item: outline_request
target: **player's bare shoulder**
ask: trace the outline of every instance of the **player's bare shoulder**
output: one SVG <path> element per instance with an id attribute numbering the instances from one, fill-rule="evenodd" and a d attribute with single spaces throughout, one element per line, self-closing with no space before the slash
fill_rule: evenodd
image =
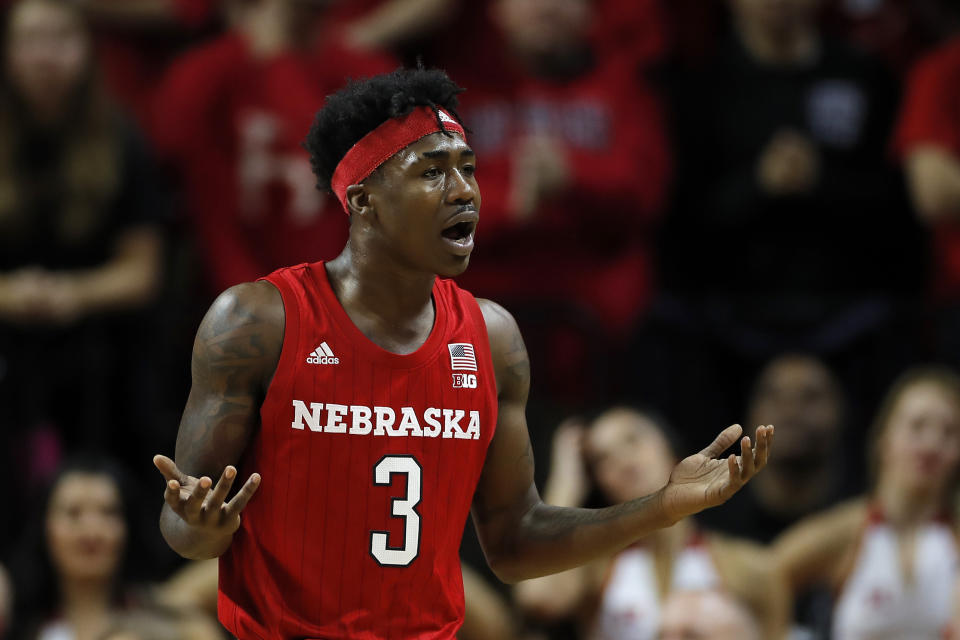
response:
<path id="1" fill-rule="evenodd" d="M 498 394 L 517 394 L 525 400 L 530 381 L 530 367 L 528 354 L 519 328 L 514 318 L 503 306 L 486 299 L 477 299 L 486 324 L 497 381 Z"/>
<path id="2" fill-rule="evenodd" d="M 219 377 L 231 370 L 236 374 L 244 374 L 250 382 L 260 382 L 265 391 L 276 368 L 282 348 L 285 322 L 284 309 L 281 294 L 273 285 L 264 281 L 236 285 L 222 292 L 210 307 L 199 328 L 194 346 L 193 360 L 194 376 L 205 373 L 214 378 Z"/>

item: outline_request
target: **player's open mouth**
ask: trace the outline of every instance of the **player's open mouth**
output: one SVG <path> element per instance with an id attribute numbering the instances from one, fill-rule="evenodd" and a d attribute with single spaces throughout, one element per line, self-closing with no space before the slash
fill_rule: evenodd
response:
<path id="1" fill-rule="evenodd" d="M 442 234 L 445 238 L 457 241 L 462 241 L 472 235 L 477 223 L 473 221 L 463 221 L 465 222 L 460 222 L 444 229 Z"/>
<path id="2" fill-rule="evenodd" d="M 472 251 L 474 234 L 478 221 L 478 215 L 476 211 L 470 210 L 455 215 L 447 220 L 441 234 L 447 245 L 455 253 L 462 256 L 468 255 Z"/>

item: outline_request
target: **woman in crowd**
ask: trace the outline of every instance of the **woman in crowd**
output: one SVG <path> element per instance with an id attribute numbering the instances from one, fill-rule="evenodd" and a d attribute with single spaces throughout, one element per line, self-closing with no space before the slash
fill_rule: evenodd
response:
<path id="1" fill-rule="evenodd" d="M 603 562 L 518 584 L 516 591 L 517 602 L 528 615 L 541 620 L 578 619 L 593 638 L 649 640 L 655 639 L 665 596 L 675 591 L 698 591 L 722 588 L 744 603 L 760 621 L 765 639 L 781 638 L 786 628 L 789 607 L 784 586 L 766 552 L 757 545 L 702 533 L 690 519 L 656 533 Z M 561 426 L 555 436 L 553 458 L 544 496 L 548 503 L 565 506 L 580 506 L 587 498 L 592 480 L 608 502 L 621 502 L 653 494 L 667 482 L 676 457 L 664 429 L 648 416 L 630 409 L 614 408 L 600 415 L 586 431 L 573 423 Z"/>
<path id="2" fill-rule="evenodd" d="M 178 587 L 195 594 L 204 589 L 189 586 L 198 579 L 179 574 L 166 585 L 156 587 L 137 580 L 152 568 L 144 566 L 143 531 L 133 507 L 130 478 L 113 461 L 96 454 L 82 454 L 68 460 L 60 469 L 24 531 L 23 543 L 11 567 L 13 581 L 14 613 L 11 637 L 26 640 L 99 640 L 106 632 L 124 621 L 146 619 L 168 612 L 171 620 L 175 619 L 178 637 L 194 640 L 219 639 L 221 634 L 201 599 L 181 601 L 168 597 Z M 136 554 L 127 553 L 135 544 Z"/>
<path id="3" fill-rule="evenodd" d="M 130 483 L 125 474 L 111 461 L 92 455 L 82 455 L 68 461 L 62 466 L 26 529 L 22 548 L 11 565 L 14 587 L 15 614 L 13 622 L 14 637 L 41 640 L 94 640 L 108 628 L 112 614 L 129 604 L 131 564 L 125 560 L 129 542 L 140 538 L 133 533 L 130 509 L 133 502 L 127 493 Z"/>
<path id="4" fill-rule="evenodd" d="M 960 466 L 960 376 L 941 368 L 924 368 L 907 372 L 893 385 L 879 411 L 872 438 L 871 460 L 874 476 L 869 495 L 805 520 L 786 532 L 776 543 L 775 554 L 792 589 L 798 593 L 822 585 L 830 586 L 836 594 L 831 635 L 836 640 L 873 640 L 901 638 L 940 640 L 946 632 L 952 611 L 958 556 L 953 500 Z"/>
<path id="5" fill-rule="evenodd" d="M 140 135 L 111 105 L 98 81 L 89 35 L 82 20 L 79 3 L 62 0 L 19 0 L 10 7 L 3 36 L 0 78 L 0 370 L 0 401 L 4 405 L 0 458 L 29 482 L 47 477 L 56 464 L 56 447 L 116 443 L 120 434 L 110 432 L 129 394 L 123 384 L 136 377 L 129 367 L 148 366 L 146 331 L 119 313 L 142 308 L 153 296 L 160 278 L 161 234 L 159 229 L 161 198 Z M 0 525 L 0 546 L 12 535 L 6 523 L 18 521 L 16 515 Z M 137 350 L 138 357 L 119 374 L 126 349 Z M 24 506 L 12 504 L 15 515 Z"/>

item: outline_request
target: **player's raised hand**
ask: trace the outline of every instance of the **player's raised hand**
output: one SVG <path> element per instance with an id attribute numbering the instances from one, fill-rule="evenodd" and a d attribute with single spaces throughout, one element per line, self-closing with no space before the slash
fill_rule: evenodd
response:
<path id="1" fill-rule="evenodd" d="M 237 475 L 236 467 L 228 465 L 223 471 L 215 487 L 209 477 L 205 476 L 198 478 L 182 473 L 171 458 L 159 454 L 152 460 L 167 482 L 163 500 L 187 525 L 216 535 L 233 534 L 240 526 L 240 514 L 259 487 L 261 477 L 256 473 L 251 474 L 238 493 L 228 503 L 226 499 Z"/>
<path id="2" fill-rule="evenodd" d="M 759 471 L 766 465 L 773 439 L 774 429 L 773 425 L 757 427 L 755 446 L 751 447 L 751 440 L 747 435 L 741 438 L 741 453 L 738 457 L 732 454 L 723 460 L 717 458 L 740 437 L 743 431 L 740 425 L 732 425 L 719 434 L 713 442 L 699 453 L 682 460 L 674 469 L 667 484 L 662 491 L 663 506 L 670 518 L 675 521 L 726 501 Z"/>

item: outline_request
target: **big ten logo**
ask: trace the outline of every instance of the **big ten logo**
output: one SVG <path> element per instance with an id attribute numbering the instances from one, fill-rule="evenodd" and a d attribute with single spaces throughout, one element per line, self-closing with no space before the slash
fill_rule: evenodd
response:
<path id="1" fill-rule="evenodd" d="M 477 374 L 465 374 L 453 373 L 453 388 L 476 389 L 478 385 Z"/>
<path id="2" fill-rule="evenodd" d="M 239 178 L 242 214 L 249 221 L 260 221 L 271 213 L 275 205 L 270 199 L 269 193 L 278 187 L 285 192 L 286 211 L 293 223 L 304 225 L 310 224 L 323 212 L 325 200 L 315 186 L 315 179 L 310 166 L 308 155 L 301 148 L 284 149 L 282 143 L 282 122 L 270 113 L 254 111 L 243 116 L 239 123 L 240 144 Z"/>

